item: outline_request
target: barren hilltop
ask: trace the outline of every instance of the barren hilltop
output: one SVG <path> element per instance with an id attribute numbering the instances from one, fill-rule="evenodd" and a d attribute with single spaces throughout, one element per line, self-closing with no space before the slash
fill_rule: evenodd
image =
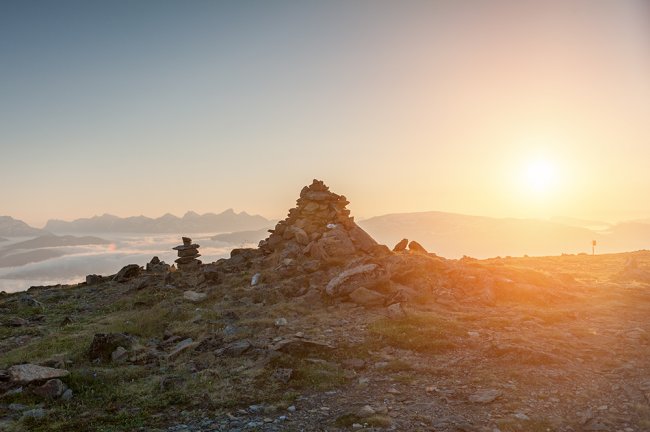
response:
<path id="1" fill-rule="evenodd" d="M 379 244 L 351 218 L 347 199 L 316 180 L 301 190 L 297 204 L 255 249 L 233 249 L 229 258 L 210 263 L 200 262 L 200 246 L 185 237 L 174 266 L 154 258 L 144 267 L 133 263 L 110 276 L 89 275 L 83 284 L 32 288 L 25 293 L 0 294 L 0 431 L 313 431 L 360 430 L 435 431 L 650 431 L 650 323 L 650 251 L 620 254 L 449 260 L 427 251 L 414 239 L 404 239 L 392 248 Z"/>

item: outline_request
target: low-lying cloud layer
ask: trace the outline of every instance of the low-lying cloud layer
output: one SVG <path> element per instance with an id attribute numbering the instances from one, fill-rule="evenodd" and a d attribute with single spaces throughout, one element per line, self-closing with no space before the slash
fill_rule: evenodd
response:
<path id="1" fill-rule="evenodd" d="M 85 280 L 85 276 L 89 274 L 97 274 L 108 275 L 116 273 L 119 269 L 128 264 L 136 264 L 144 266 L 154 255 L 172 265 L 177 253 L 170 248 L 180 244 L 180 235 L 151 235 L 146 236 L 136 235 L 132 236 L 122 236 L 109 239 L 111 243 L 106 245 L 75 246 L 51 248 L 64 255 L 42 261 L 15 267 L 0 268 L 0 291 L 14 292 L 28 289 L 30 286 L 77 283 Z M 195 236 L 194 241 L 202 245 L 200 249 L 202 262 L 211 262 L 227 256 L 232 248 L 240 246 L 220 241 L 211 240 L 209 235 Z"/>

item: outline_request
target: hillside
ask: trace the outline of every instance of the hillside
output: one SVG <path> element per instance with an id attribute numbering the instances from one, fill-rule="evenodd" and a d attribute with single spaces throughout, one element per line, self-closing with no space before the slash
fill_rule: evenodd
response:
<path id="1" fill-rule="evenodd" d="M 208 213 L 202 215 L 192 212 L 188 212 L 180 218 L 171 214 L 166 214 L 158 218 L 151 218 L 142 216 L 122 218 L 107 214 L 90 218 L 84 218 L 71 221 L 49 220 L 44 228 L 55 233 L 79 234 L 84 233 L 106 234 L 117 233 L 189 233 L 212 232 L 223 232 L 258 229 L 270 226 L 270 221 L 259 215 L 250 215 L 245 212 L 237 213 L 230 209 L 218 214 Z"/>
<path id="2" fill-rule="evenodd" d="M 0 428 L 9 432 L 91 430 L 118 431 L 340 431 L 361 429 L 411 431 L 552 431 L 645 430 L 650 424 L 650 366 L 646 360 L 650 352 L 650 252 L 590 256 L 574 255 L 547 257 L 449 260 L 427 252 L 416 241 L 401 245 L 396 252 L 377 242 L 351 219 L 345 196 L 333 193 L 320 181 L 302 189 L 298 203 L 257 248 L 232 250 L 229 258 L 206 264 L 198 261 L 200 246 L 187 237 L 177 248 L 179 271 L 154 257 L 144 268 L 134 263 L 109 276 L 89 275 L 84 284 L 31 288 L 28 292 L 0 296 L 3 313 L 0 338 Z"/>

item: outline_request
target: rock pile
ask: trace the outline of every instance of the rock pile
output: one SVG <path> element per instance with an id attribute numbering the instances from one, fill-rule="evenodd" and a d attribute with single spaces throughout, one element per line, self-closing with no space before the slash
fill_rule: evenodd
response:
<path id="1" fill-rule="evenodd" d="M 201 260 L 196 259 L 201 255 L 197 252 L 200 245 L 196 244 L 192 244 L 191 238 L 187 237 L 182 237 L 183 244 L 172 248 L 178 252 L 178 257 L 175 261 L 179 270 L 190 271 L 198 270 L 201 264 Z"/>
<path id="2" fill-rule="evenodd" d="M 266 254 L 277 254 L 280 262 L 298 259 L 302 261 L 307 260 L 326 261 L 358 254 L 372 254 L 384 249 L 355 223 L 346 207 L 349 203 L 345 196 L 340 195 L 330 192 L 328 187 L 321 181 L 313 180 L 312 184 L 303 188 L 297 201 L 297 206 L 289 211 L 287 218 L 279 222 L 274 229 L 269 231 L 271 235 L 260 243 L 259 247 Z"/>

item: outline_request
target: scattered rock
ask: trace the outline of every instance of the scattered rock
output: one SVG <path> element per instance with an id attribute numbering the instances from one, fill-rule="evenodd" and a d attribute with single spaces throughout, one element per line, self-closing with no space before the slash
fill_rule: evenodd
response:
<path id="1" fill-rule="evenodd" d="M 405 318 L 407 314 L 406 313 L 401 304 L 402 303 L 394 303 L 386 308 L 388 318 L 396 320 Z"/>
<path id="2" fill-rule="evenodd" d="M 118 346 L 111 354 L 111 361 L 114 362 L 119 362 L 125 360 L 127 356 L 128 352 L 124 347 L 120 346 Z"/>
<path id="3" fill-rule="evenodd" d="M 25 405 L 17 403 L 12 403 L 7 406 L 7 408 L 11 411 L 24 411 L 28 409 L 29 407 Z"/>
<path id="4" fill-rule="evenodd" d="M 134 264 L 129 264 L 121 269 L 113 278 L 113 281 L 123 283 L 128 281 L 140 275 L 141 269 L 140 265 Z"/>
<path id="5" fill-rule="evenodd" d="M 223 355 L 231 357 L 238 357 L 251 348 L 251 344 L 248 340 L 244 339 L 245 340 L 236 341 L 231 343 L 227 345 L 223 348 L 217 351 L 221 351 Z"/>
<path id="6" fill-rule="evenodd" d="M 90 286 L 92 285 L 96 285 L 104 282 L 105 280 L 104 276 L 93 274 L 91 274 L 86 276 L 86 284 Z"/>
<path id="7" fill-rule="evenodd" d="M 259 273 L 255 273 L 257 274 L 254 274 L 251 280 L 251 286 L 255 286 L 259 283 L 261 278 L 261 274 Z"/>
<path id="8" fill-rule="evenodd" d="M 107 334 L 99 333 L 94 335 L 94 337 L 88 351 L 88 356 L 90 360 L 99 360 L 107 362 L 111 360 L 113 352 L 119 347 L 126 349 L 131 349 L 134 343 L 133 337 L 122 333 L 109 333 Z"/>
<path id="9" fill-rule="evenodd" d="M 272 379 L 285 383 L 285 384 L 288 383 L 291 378 L 293 374 L 293 369 L 287 368 L 279 368 L 274 371 L 272 375 Z"/>
<path id="10" fill-rule="evenodd" d="M 200 302 L 206 299 L 207 298 L 207 294 L 205 293 L 201 293 L 189 290 L 188 291 L 184 291 L 183 295 L 184 299 L 185 299 L 192 302 Z"/>
<path id="11" fill-rule="evenodd" d="M 370 406 L 369 405 L 365 405 L 356 412 L 357 416 L 361 418 L 365 418 L 373 416 L 376 413 L 374 409 Z"/>
<path id="12" fill-rule="evenodd" d="M 67 386 L 59 379 L 50 379 L 43 385 L 32 390 L 34 394 L 41 397 L 46 398 L 52 399 L 60 397 L 67 390 Z"/>
<path id="13" fill-rule="evenodd" d="M 363 359 L 355 358 L 351 358 L 353 359 L 346 359 L 342 361 L 342 363 L 344 367 L 357 370 L 362 369 L 365 367 L 366 363 Z"/>
<path id="14" fill-rule="evenodd" d="M 40 419 L 44 418 L 47 414 L 46 410 L 42 408 L 36 408 L 26 411 L 24 411 L 22 415 L 23 418 Z"/>
<path id="15" fill-rule="evenodd" d="M 176 357 L 183 352 L 188 350 L 188 349 L 196 347 L 198 344 L 194 342 L 192 338 L 187 338 L 176 344 L 168 356 L 171 360 Z"/>
<path id="16" fill-rule="evenodd" d="M 275 321 L 275 326 L 279 327 L 286 326 L 288 323 L 287 319 L 282 317 L 281 318 L 277 318 Z"/>
<path id="17" fill-rule="evenodd" d="M 492 402 L 501 396 L 502 392 L 498 390 L 494 389 L 489 389 L 485 390 L 480 390 L 469 396 L 469 401 L 475 403 L 481 403 L 483 404 Z"/>
<path id="18" fill-rule="evenodd" d="M 69 316 L 67 316 L 63 318 L 63 320 L 59 323 L 59 327 L 64 327 L 74 323 L 74 319 Z"/>
<path id="19" fill-rule="evenodd" d="M 72 389 L 69 388 L 65 390 L 61 396 L 61 399 L 65 401 L 68 401 L 72 399 L 73 397 L 73 393 Z"/>
<path id="20" fill-rule="evenodd" d="M 386 300 L 385 296 L 377 292 L 369 290 L 361 286 L 349 294 L 350 299 L 354 302 L 360 305 L 365 306 L 376 306 L 383 305 Z"/>
<path id="21" fill-rule="evenodd" d="M 145 270 L 150 273 L 167 273 L 170 269 L 170 265 L 166 264 L 165 262 L 160 260 L 157 256 L 154 256 L 149 263 L 146 264 Z"/>
<path id="22" fill-rule="evenodd" d="M 408 246 L 409 250 L 418 253 L 424 253 L 424 254 L 428 253 L 427 251 L 422 245 L 415 241 L 411 241 Z"/>
<path id="23" fill-rule="evenodd" d="M 41 366 L 33 364 L 22 364 L 12 366 L 7 370 L 9 378 L 11 382 L 20 383 L 24 384 L 36 381 L 42 381 L 50 379 L 65 377 L 70 373 L 66 370 Z"/>
<path id="24" fill-rule="evenodd" d="M 23 294 L 19 299 L 20 303 L 24 305 L 29 307 L 41 309 L 45 309 L 44 305 L 40 302 L 35 299 L 31 296 L 27 294 Z"/>
<path id="25" fill-rule="evenodd" d="M 13 317 L 8 320 L 5 324 L 6 326 L 11 327 L 20 327 L 25 326 L 29 324 L 29 321 L 19 317 Z"/>
<path id="26" fill-rule="evenodd" d="M 279 351 L 287 354 L 296 355 L 306 355 L 325 351 L 326 352 L 336 348 L 332 345 L 303 338 L 287 338 L 289 339 L 284 339 L 269 347 L 273 351 Z"/>
<path id="27" fill-rule="evenodd" d="M 408 243 L 408 239 L 404 238 L 394 246 L 393 251 L 396 252 L 400 252 L 404 251 L 407 247 Z"/>

